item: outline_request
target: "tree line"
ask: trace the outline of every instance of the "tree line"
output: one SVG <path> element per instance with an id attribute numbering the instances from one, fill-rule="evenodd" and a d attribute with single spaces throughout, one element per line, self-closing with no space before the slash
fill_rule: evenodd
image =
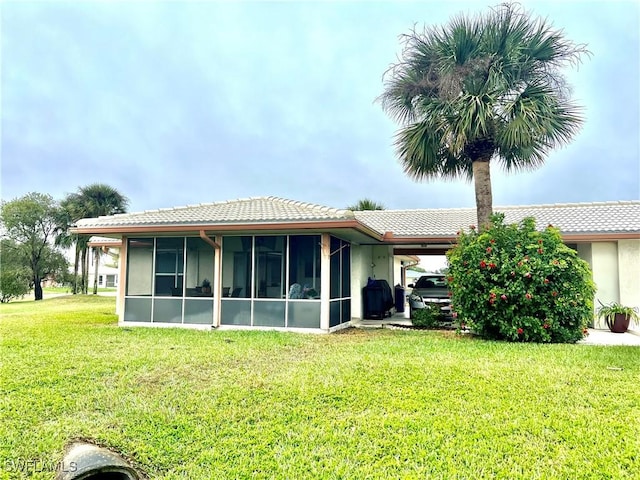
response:
<path id="1" fill-rule="evenodd" d="M 18 198 L 0 203 L 0 224 L 2 228 L 2 238 L 0 242 L 0 302 L 4 303 L 27 294 L 33 289 L 35 301 L 43 298 L 42 282 L 46 279 L 53 278 L 68 284 L 73 294 L 88 294 L 89 256 L 93 254 L 97 273 L 101 252 L 99 248 L 90 249 L 89 242 L 90 236 L 73 234 L 69 230 L 79 219 L 127 212 L 128 198 L 111 186 L 99 182 L 78 188 L 76 192 L 68 194 L 59 202 L 48 194 L 32 192 Z M 62 252 L 62 248 L 72 248 L 74 252 L 73 273 L 69 273 L 69 262 Z M 93 294 L 97 293 L 97 275 L 94 276 Z"/>

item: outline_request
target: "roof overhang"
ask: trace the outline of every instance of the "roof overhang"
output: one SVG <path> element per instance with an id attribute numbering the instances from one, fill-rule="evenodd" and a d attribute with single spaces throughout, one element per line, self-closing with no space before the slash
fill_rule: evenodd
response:
<path id="1" fill-rule="evenodd" d="M 70 229 L 72 233 L 118 238 L 125 236 L 172 235 L 197 235 L 202 230 L 208 235 L 234 234 L 238 235 L 259 233 L 264 234 L 291 234 L 330 233 L 355 243 L 380 243 L 384 240 L 382 235 L 355 219 L 347 219 L 347 220 L 288 222 L 239 223 L 227 224 L 188 224 L 92 226 L 82 227 L 75 226 Z"/>

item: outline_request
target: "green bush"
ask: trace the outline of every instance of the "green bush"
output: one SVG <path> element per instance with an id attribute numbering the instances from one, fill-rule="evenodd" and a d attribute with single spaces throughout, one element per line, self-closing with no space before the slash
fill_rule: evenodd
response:
<path id="1" fill-rule="evenodd" d="M 440 321 L 445 319 L 438 304 L 426 303 L 424 308 L 414 310 L 412 316 L 412 325 L 420 327 L 433 328 L 438 326 Z"/>
<path id="2" fill-rule="evenodd" d="M 30 288 L 28 272 L 24 269 L 4 269 L 4 267 L 0 273 L 0 303 L 7 303 L 13 299 L 22 298 L 30 292 Z"/>
<path id="3" fill-rule="evenodd" d="M 467 326 L 472 332 L 487 338 L 515 341 L 573 343 L 583 338 L 593 317 L 593 301 L 595 290 L 589 266 L 575 251 L 563 244 L 558 230 L 550 225 L 541 232 L 536 230 L 535 219 L 525 218 L 520 225 L 504 225 L 504 214 L 494 214 L 490 228 L 480 233 L 473 226 L 468 233 L 460 231 L 457 245 L 447 253 L 449 268 L 447 280 L 452 293 L 452 309 L 459 322 Z"/>

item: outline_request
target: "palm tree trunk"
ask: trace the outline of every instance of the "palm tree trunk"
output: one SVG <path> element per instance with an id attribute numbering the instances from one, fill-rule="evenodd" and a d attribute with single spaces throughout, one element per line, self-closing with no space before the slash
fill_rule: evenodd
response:
<path id="1" fill-rule="evenodd" d="M 84 294 L 88 294 L 88 275 L 90 259 L 90 252 L 89 247 L 87 247 L 86 252 L 85 258 L 84 277 L 84 283 L 83 281 L 84 289 Z"/>
<path id="2" fill-rule="evenodd" d="M 87 273 L 88 269 L 87 264 L 87 250 L 86 246 L 82 251 L 81 258 L 81 293 L 86 295 L 87 291 Z"/>
<path id="3" fill-rule="evenodd" d="M 76 240 L 75 252 L 74 269 L 73 288 L 73 292 L 72 292 L 74 295 L 78 293 L 78 275 L 80 259 L 80 249 L 78 244 Z"/>
<path id="4" fill-rule="evenodd" d="M 486 229 L 489 225 L 491 216 L 493 212 L 492 207 L 492 193 L 490 173 L 490 161 L 481 159 L 473 162 L 472 166 L 473 172 L 476 201 L 477 215 L 477 219 L 479 231 Z"/>
<path id="5" fill-rule="evenodd" d="M 98 272 L 99 268 L 100 252 L 98 247 L 94 247 L 94 272 L 93 293 L 95 295 L 97 295 L 98 291 Z"/>

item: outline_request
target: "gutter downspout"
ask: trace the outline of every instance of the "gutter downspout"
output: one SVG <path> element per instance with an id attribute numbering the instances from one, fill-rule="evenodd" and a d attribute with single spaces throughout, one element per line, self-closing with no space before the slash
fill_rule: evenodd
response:
<path id="1" fill-rule="evenodd" d="M 222 264 L 221 253 L 221 248 L 220 244 L 213 240 L 206 234 L 204 230 L 199 230 L 199 237 L 214 248 L 214 265 L 217 267 L 214 272 L 213 287 L 215 294 L 214 319 L 213 328 L 219 327 L 220 323 L 221 301 L 221 294 L 222 290 L 221 285 L 221 268 Z"/>
<path id="2" fill-rule="evenodd" d="M 209 244 L 216 250 L 220 250 L 221 246 L 210 238 L 211 237 L 207 236 L 204 230 L 200 230 L 199 233 L 200 238 L 202 239 Z"/>

